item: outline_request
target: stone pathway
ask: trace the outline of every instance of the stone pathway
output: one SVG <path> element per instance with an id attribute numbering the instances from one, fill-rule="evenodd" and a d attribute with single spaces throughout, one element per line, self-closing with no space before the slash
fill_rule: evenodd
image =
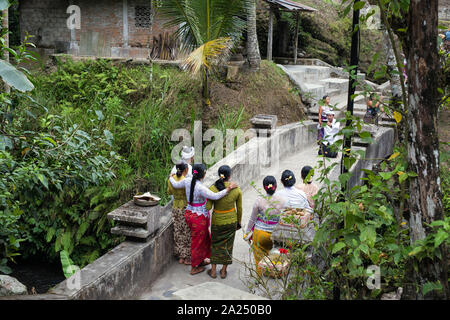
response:
<path id="1" fill-rule="evenodd" d="M 206 272 L 192 276 L 189 274 L 190 266 L 180 265 L 174 258 L 174 262 L 148 290 L 142 295 L 135 299 L 148 300 L 159 300 L 174 299 L 173 294 L 175 291 L 208 282 L 224 284 L 234 288 L 248 292 L 251 292 L 245 283 L 249 280 L 248 275 L 248 271 L 244 264 L 251 265 L 253 261 L 252 255 L 248 243 L 242 239 L 244 231 L 249 219 L 254 202 L 258 195 L 257 191 L 251 186 L 243 186 L 243 216 L 242 220 L 243 228 L 236 233 L 233 255 L 236 261 L 228 267 L 228 275 L 226 279 L 221 279 L 218 272 L 216 279 L 212 279 Z M 277 168 L 269 168 L 264 175 L 254 180 L 258 188 L 262 189 L 262 181 L 264 176 L 271 175 L 275 176 L 279 184 L 282 171 L 288 169 L 293 171 L 298 181 L 301 179 L 300 171 L 303 166 L 308 165 L 315 167 L 319 158 L 317 154 L 318 150 L 318 146 L 314 145 L 297 154 L 293 155 L 287 155 L 280 160 L 280 166 Z M 332 163 L 340 160 L 340 155 L 335 159 L 327 159 Z M 253 292 L 262 296 L 263 292 L 256 291 Z M 201 300 L 201 297 L 192 297 L 192 299 Z M 214 299 L 214 297 L 203 297 L 203 299 Z M 221 266 L 217 266 L 219 271 Z"/>

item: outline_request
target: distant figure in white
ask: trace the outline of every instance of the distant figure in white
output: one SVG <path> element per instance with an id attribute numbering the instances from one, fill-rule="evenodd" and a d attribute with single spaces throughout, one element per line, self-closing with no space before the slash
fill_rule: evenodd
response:
<path id="1" fill-rule="evenodd" d="M 188 166 L 188 172 L 185 178 L 192 178 L 192 167 L 191 165 L 194 159 L 195 151 L 194 147 L 192 147 L 184 146 L 182 150 L 181 157 L 182 155 L 181 161 L 186 163 Z M 170 176 L 171 176 L 177 173 L 177 169 L 175 164 L 170 174 Z"/>
<path id="2" fill-rule="evenodd" d="M 333 110 L 329 110 L 326 115 L 327 119 L 327 124 L 324 128 L 324 141 L 322 141 L 319 151 L 319 155 L 324 155 L 325 157 L 329 157 L 333 158 L 337 157 L 337 151 L 331 151 L 330 146 L 335 143 L 338 139 L 337 135 L 340 129 L 340 123 L 334 119 L 335 114 Z"/>

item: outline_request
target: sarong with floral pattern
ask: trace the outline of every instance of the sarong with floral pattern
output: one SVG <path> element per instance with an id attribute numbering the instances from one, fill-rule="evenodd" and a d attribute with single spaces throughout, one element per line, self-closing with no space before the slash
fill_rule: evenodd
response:
<path id="1" fill-rule="evenodd" d="M 186 222 L 185 218 L 184 209 L 177 208 L 173 208 L 172 213 L 174 221 L 174 252 L 176 257 L 190 260 L 191 242 L 191 236 L 189 227 Z"/>

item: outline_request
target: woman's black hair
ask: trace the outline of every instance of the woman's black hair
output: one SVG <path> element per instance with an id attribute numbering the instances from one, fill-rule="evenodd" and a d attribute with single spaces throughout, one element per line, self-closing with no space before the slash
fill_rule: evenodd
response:
<path id="1" fill-rule="evenodd" d="M 323 96 L 322 100 L 325 102 L 326 98 L 330 96 L 327 94 Z"/>
<path id="2" fill-rule="evenodd" d="M 180 163 L 176 164 L 176 171 L 177 169 L 176 173 L 177 177 L 181 177 L 182 174 L 187 167 L 188 167 L 186 163 L 184 162 L 178 162 Z"/>
<path id="3" fill-rule="evenodd" d="M 219 177 L 220 177 L 215 183 L 216 188 L 220 191 L 224 190 L 226 188 L 225 185 L 225 181 L 226 181 L 230 178 L 231 174 L 231 169 L 228 165 L 224 165 L 219 168 L 218 173 Z"/>
<path id="4" fill-rule="evenodd" d="M 272 176 L 266 176 L 263 181 L 263 186 L 266 191 L 269 195 L 273 195 L 275 192 L 277 187 L 276 178 Z"/>
<path id="5" fill-rule="evenodd" d="M 203 179 L 206 173 L 206 168 L 204 164 L 194 164 L 192 167 L 192 179 L 190 189 L 190 193 L 189 202 L 192 203 L 195 185 L 197 181 Z"/>
<path id="6" fill-rule="evenodd" d="M 282 174 L 281 180 L 285 188 L 286 187 L 291 187 L 295 185 L 296 181 L 295 176 L 293 172 L 289 170 L 285 170 Z"/>
<path id="7" fill-rule="evenodd" d="M 301 171 L 301 174 L 302 180 L 306 180 L 305 179 L 308 175 L 311 170 L 312 170 L 314 169 L 310 166 L 304 166 Z M 308 184 L 312 183 L 312 180 L 311 180 L 307 182 Z"/>

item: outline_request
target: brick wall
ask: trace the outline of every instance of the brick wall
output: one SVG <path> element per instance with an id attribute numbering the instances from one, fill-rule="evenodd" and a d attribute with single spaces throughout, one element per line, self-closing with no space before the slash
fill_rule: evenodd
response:
<path id="1" fill-rule="evenodd" d="M 439 0 L 439 19 L 442 20 L 450 21 L 450 0 Z"/>
<path id="2" fill-rule="evenodd" d="M 70 30 L 67 29 L 66 24 L 66 20 L 68 16 L 66 13 L 66 9 L 68 6 L 68 1 L 64 0 L 60 1 L 50 0 L 22 0 L 20 3 L 20 23 L 22 39 L 27 32 L 35 37 L 31 40 L 39 47 L 46 48 L 54 48 L 70 40 Z"/>
<path id="3" fill-rule="evenodd" d="M 77 50 L 72 53 L 86 55 L 116 56 L 135 57 L 146 57 L 150 28 L 136 27 L 135 12 L 136 6 L 149 6 L 149 0 L 127 0 L 128 34 L 128 48 L 124 48 L 123 11 L 123 0 L 20 0 L 20 19 L 22 40 L 26 32 L 35 36 L 34 43 L 40 48 L 52 48 L 59 52 L 68 52 L 71 40 L 71 32 L 67 27 L 67 20 L 70 16 L 65 12 L 70 4 L 78 5 L 81 10 L 81 30 L 75 30 L 75 37 Z M 153 27 L 153 35 L 157 35 L 164 31 L 162 20 L 156 16 Z"/>

